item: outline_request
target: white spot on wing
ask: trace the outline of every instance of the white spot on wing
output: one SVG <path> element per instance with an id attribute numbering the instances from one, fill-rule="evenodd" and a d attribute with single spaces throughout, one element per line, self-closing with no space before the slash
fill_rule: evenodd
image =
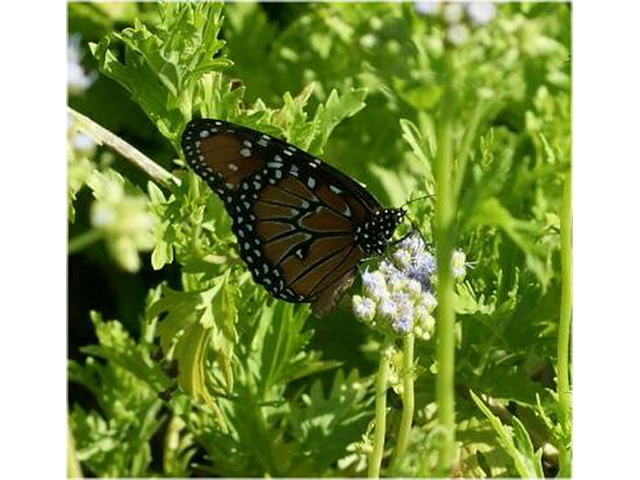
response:
<path id="1" fill-rule="evenodd" d="M 240 154 L 244 157 L 248 157 L 252 154 L 251 153 L 250 149 L 246 148 L 244 148 L 240 150 Z"/>

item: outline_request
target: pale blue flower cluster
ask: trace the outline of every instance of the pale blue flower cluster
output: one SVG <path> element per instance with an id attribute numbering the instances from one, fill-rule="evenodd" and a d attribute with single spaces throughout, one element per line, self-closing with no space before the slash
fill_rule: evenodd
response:
<path id="1" fill-rule="evenodd" d="M 433 1 L 424 1 L 414 2 L 415 11 L 421 15 L 436 16 L 441 16 L 447 26 L 446 35 L 447 40 L 455 46 L 459 46 L 466 42 L 469 36 L 469 30 L 464 21 L 465 17 L 472 26 L 483 26 L 489 23 L 496 15 L 496 7 L 494 3 L 489 1 L 477 2 L 445 2 Z"/>
<path id="2" fill-rule="evenodd" d="M 426 251 L 424 243 L 418 235 L 411 235 L 400 243 L 400 248 L 393 253 L 393 258 L 383 260 L 376 271 L 365 271 L 362 276 L 363 296 L 357 295 L 353 297 L 353 309 L 356 316 L 363 321 L 388 331 L 390 329 L 397 334 L 416 332 L 428 337 L 433 329 L 434 321 L 431 314 L 436 306 L 435 298 L 431 291 L 432 277 L 435 272 L 435 260 L 432 254 Z"/>
<path id="3" fill-rule="evenodd" d="M 352 300 L 353 310 L 356 317 L 375 328 L 401 335 L 411 333 L 426 340 L 433 334 L 435 323 L 433 315 L 437 302 L 434 292 L 436 270 L 436 260 L 432 253 L 428 251 L 424 242 L 418 234 L 412 234 L 399 243 L 399 247 L 392 255 L 392 259 L 384 259 L 375 271 L 365 271 L 362 276 L 363 294 L 354 296 Z M 456 250 L 453 257 L 452 265 L 454 277 L 458 279 L 465 277 L 465 254 Z"/>
<path id="4" fill-rule="evenodd" d="M 96 77 L 95 74 L 89 75 L 85 72 L 81 64 L 82 54 L 80 47 L 80 35 L 75 35 L 68 38 L 67 45 L 67 85 L 70 92 L 75 93 L 81 93 L 91 86 Z"/>

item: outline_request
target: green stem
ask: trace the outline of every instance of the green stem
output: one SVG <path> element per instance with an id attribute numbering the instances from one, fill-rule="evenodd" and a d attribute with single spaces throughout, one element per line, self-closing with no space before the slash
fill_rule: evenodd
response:
<path id="1" fill-rule="evenodd" d="M 70 425 L 68 420 L 67 422 L 67 478 L 83 478 L 83 473 L 79 462 L 76 455 L 75 442 L 72 434 Z"/>
<path id="2" fill-rule="evenodd" d="M 373 448 L 369 458 L 368 473 L 368 478 L 379 478 L 380 474 L 380 470 L 384 448 L 384 444 L 386 429 L 386 404 L 388 377 L 390 366 L 392 347 L 392 341 L 390 337 L 386 336 L 383 342 L 380 354 L 380 361 L 376 379 L 375 392 L 375 426 L 373 444 Z"/>
<path id="3" fill-rule="evenodd" d="M 453 197 L 456 202 L 459 201 L 460 195 L 469 158 L 471 154 L 471 149 L 476 136 L 477 130 L 484 115 L 487 109 L 486 105 L 479 103 L 475 109 L 468 127 L 465 132 L 457 158 L 458 162 L 456 169 L 455 175 L 453 178 L 454 186 Z"/>
<path id="4" fill-rule="evenodd" d="M 76 253 L 93 244 L 99 241 L 104 237 L 104 233 L 102 231 L 95 229 L 91 229 L 84 232 L 69 240 L 68 245 L 67 251 L 69 255 Z"/>
<path id="5" fill-rule="evenodd" d="M 402 397 L 403 409 L 398 434 L 396 447 L 393 454 L 392 461 L 392 466 L 401 460 L 407 449 L 409 443 L 414 412 L 414 374 L 413 369 L 415 336 L 411 334 L 404 337 L 403 344 L 403 367 L 402 376 L 403 388 Z"/>
<path id="6" fill-rule="evenodd" d="M 453 123 L 455 119 L 455 92 L 452 87 L 454 73 L 452 51 L 447 51 L 445 61 L 445 69 L 447 82 L 441 105 L 441 113 L 436 131 L 437 149 L 435 170 L 436 190 L 435 221 L 435 237 L 438 272 L 437 290 L 438 296 L 437 325 L 437 351 L 438 371 L 436 385 L 436 396 L 438 412 L 439 448 L 436 474 L 440 476 L 449 476 L 452 470 L 455 453 L 454 369 L 455 353 L 455 316 L 453 303 L 454 295 L 454 280 L 451 266 L 453 247 L 453 216 L 456 209 L 453 193 Z"/>
<path id="7" fill-rule="evenodd" d="M 560 220 L 561 224 L 561 240 L 562 290 L 560 320 L 558 329 L 557 374 L 557 390 L 560 413 L 560 420 L 564 434 L 570 439 L 572 417 L 571 419 L 572 399 L 569 377 L 569 357 L 572 304 L 571 300 L 572 294 L 572 262 L 571 239 L 571 169 L 566 174 L 563 196 L 563 201 Z M 564 442 L 560 442 L 559 448 L 560 470 L 566 478 L 571 476 L 571 453 L 569 448 Z"/>
<path id="8" fill-rule="evenodd" d="M 163 472 L 166 476 L 173 477 L 183 476 L 177 467 L 179 465 L 177 456 L 179 452 L 180 442 L 180 433 L 185 425 L 184 421 L 177 415 L 173 415 L 168 424 L 167 429 L 164 439 Z"/>

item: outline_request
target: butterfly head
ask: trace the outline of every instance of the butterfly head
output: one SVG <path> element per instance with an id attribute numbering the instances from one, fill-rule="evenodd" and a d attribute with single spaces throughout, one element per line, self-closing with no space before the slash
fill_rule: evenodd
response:
<path id="1" fill-rule="evenodd" d="M 384 253 L 393 236 L 395 230 L 399 224 L 403 221 L 406 214 L 405 210 L 401 208 L 385 209 L 374 213 L 373 217 L 356 230 L 356 243 L 360 244 L 366 253 L 372 255 L 380 255 Z"/>

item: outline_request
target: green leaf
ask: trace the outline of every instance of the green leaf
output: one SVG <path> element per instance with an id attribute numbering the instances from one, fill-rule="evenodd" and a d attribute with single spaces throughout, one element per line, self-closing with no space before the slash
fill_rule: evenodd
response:
<path id="1" fill-rule="evenodd" d="M 403 137 L 410 146 L 413 152 L 418 158 L 421 161 L 425 164 L 429 165 L 433 158 L 428 152 L 433 149 L 429 149 L 418 128 L 414 123 L 406 119 L 400 119 L 400 125 L 403 133 Z"/>
<path id="2" fill-rule="evenodd" d="M 179 136 L 184 125 L 190 119 L 195 96 L 205 76 L 220 72 L 233 64 L 223 56 L 215 57 L 225 44 L 217 39 L 222 23 L 222 3 L 168 3 L 159 5 L 161 22 L 159 28 L 152 30 L 137 19 L 133 27 L 124 29 L 121 33 L 105 37 L 97 44 L 90 44 L 91 52 L 98 61 L 102 72 L 124 86 L 164 136 L 168 138 L 178 150 Z M 112 44 L 120 40 L 125 46 L 124 60 L 120 61 Z"/>
<path id="3" fill-rule="evenodd" d="M 228 389 L 233 387 L 233 379 L 230 364 L 236 339 L 235 324 L 237 317 L 235 302 L 236 290 L 229 282 L 229 272 L 214 279 L 212 287 L 204 291 L 182 292 L 165 288 L 162 297 L 150 307 L 149 314 L 153 317 L 165 312 L 165 317 L 159 324 L 157 330 L 163 350 L 169 359 L 175 359 L 178 364 L 178 384 L 197 400 L 202 399 L 212 407 L 213 400 L 206 385 L 206 375 L 210 367 L 208 361 L 209 356 L 212 352 Z"/>
<path id="4" fill-rule="evenodd" d="M 320 361 L 318 352 L 307 352 L 303 351 L 314 332 L 304 328 L 306 322 L 309 318 L 309 311 L 306 307 L 296 309 L 293 305 L 283 302 L 275 302 L 272 306 L 263 308 L 257 325 L 257 329 L 252 341 L 252 348 L 255 353 L 256 363 L 259 367 L 258 375 L 261 398 L 266 399 L 273 395 L 274 389 L 278 389 L 292 381 L 338 366 L 339 362 Z"/>
<path id="5" fill-rule="evenodd" d="M 308 392 L 302 395 L 300 404 L 294 404 L 289 417 L 294 435 L 300 445 L 296 452 L 301 458 L 289 475 L 304 476 L 314 472 L 323 471 L 348 454 L 347 446 L 359 440 L 373 416 L 372 402 L 373 398 L 369 393 L 370 382 L 359 378 L 357 371 L 353 370 L 346 377 L 340 369 L 335 376 L 329 394 L 325 396 L 321 382 L 315 381 Z"/>
<path id="6" fill-rule="evenodd" d="M 545 261 L 546 251 L 543 246 L 535 242 L 533 236 L 538 230 L 536 225 L 530 222 L 514 218 L 506 208 L 495 198 L 490 198 L 481 203 L 477 208 L 473 220 L 474 225 L 486 225 L 499 227 L 522 251 L 525 255 L 527 267 L 535 274 L 542 285 L 546 287 L 550 280 L 550 272 Z"/>
<path id="7" fill-rule="evenodd" d="M 83 365 L 73 362 L 69 363 L 68 372 L 70 380 L 81 384 L 91 391 L 98 401 L 99 411 L 86 411 L 78 405 L 73 406 L 70 417 L 70 425 L 76 445 L 77 457 L 83 464 L 85 471 L 100 472 L 113 477 L 123 477 L 146 476 L 150 474 L 151 454 L 150 441 L 164 420 L 160 410 L 162 402 L 157 396 L 157 392 L 169 384 L 167 378 L 153 366 L 146 347 L 136 344 L 119 321 L 103 321 L 98 313 L 92 312 L 91 317 L 100 345 L 82 348 L 90 356 Z M 105 361 L 96 361 L 95 357 L 101 357 Z"/>
<path id="8" fill-rule="evenodd" d="M 476 396 L 474 392 L 470 391 L 471 396 L 478 407 L 485 415 L 498 435 L 499 441 L 512 458 L 515 464 L 516 469 L 522 478 L 544 478 L 541 461 L 542 451 L 534 452 L 530 437 L 521 422 L 514 415 L 513 420 L 513 428 L 504 426 L 500 419 L 492 413 L 480 398 Z"/>
<path id="9" fill-rule="evenodd" d="M 325 104 L 318 106 L 314 119 L 314 129 L 317 133 L 313 141 L 308 145 L 308 152 L 318 155 L 322 154 L 327 141 L 334 128 L 345 119 L 351 117 L 364 108 L 366 104 L 364 101 L 367 95 L 367 90 L 362 88 L 360 89 L 353 89 L 344 94 L 339 96 L 336 90 L 332 90 Z"/>

